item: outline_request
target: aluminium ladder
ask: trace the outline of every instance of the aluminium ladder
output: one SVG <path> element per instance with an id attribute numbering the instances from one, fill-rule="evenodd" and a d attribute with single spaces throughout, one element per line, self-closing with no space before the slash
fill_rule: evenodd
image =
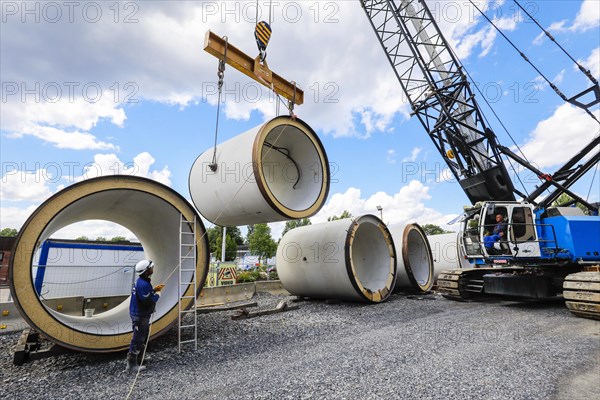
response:
<path id="1" fill-rule="evenodd" d="M 178 305 L 178 350 L 180 353 L 183 344 L 194 343 L 194 350 L 197 350 L 197 344 L 198 330 L 196 312 L 196 297 L 198 286 L 196 270 L 196 218 L 192 221 L 187 221 L 182 213 L 180 219 L 180 257 L 178 287 L 179 298 Z M 183 319 L 187 314 L 192 314 L 193 322 L 183 321 Z M 189 339 L 181 339 L 185 330 L 186 337 L 190 337 L 193 328 L 193 338 Z M 190 305 L 184 310 L 186 304 Z M 189 289 L 193 289 L 191 295 Z"/>

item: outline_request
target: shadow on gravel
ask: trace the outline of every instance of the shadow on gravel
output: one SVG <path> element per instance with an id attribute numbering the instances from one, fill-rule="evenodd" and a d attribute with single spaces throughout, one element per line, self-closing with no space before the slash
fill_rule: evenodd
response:
<path id="1" fill-rule="evenodd" d="M 526 310 L 545 309 L 563 309 L 567 310 L 564 304 L 564 300 L 561 299 L 541 301 L 517 302 L 512 302 L 504 304 L 504 306 L 509 308 Z"/>

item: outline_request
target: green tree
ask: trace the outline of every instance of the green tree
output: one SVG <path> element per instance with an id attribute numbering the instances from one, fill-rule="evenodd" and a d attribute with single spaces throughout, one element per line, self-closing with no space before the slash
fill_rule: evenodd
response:
<path id="1" fill-rule="evenodd" d="M 236 257 L 237 253 L 237 248 L 238 246 L 234 238 L 230 237 L 228 233 L 226 233 L 225 261 L 234 261 Z M 222 242 L 222 235 L 216 239 L 216 246 L 215 250 L 213 254 L 217 260 L 221 260 Z"/>
<path id="2" fill-rule="evenodd" d="M 233 238 L 237 245 L 243 245 L 244 243 L 245 242 L 240 230 L 238 227 L 227 227 L 227 231 L 226 234 Z"/>
<path id="3" fill-rule="evenodd" d="M 253 234 L 255 227 L 255 225 L 253 224 L 247 226 L 247 231 L 245 243 L 247 245 L 249 245 L 249 237 Z"/>
<path id="4" fill-rule="evenodd" d="M 102 236 L 99 236 L 94 240 L 99 241 L 107 241 L 107 238 Z"/>
<path id="5" fill-rule="evenodd" d="M 0 236 L 13 237 L 17 236 L 18 232 L 17 229 L 11 228 L 5 228 L 1 230 L 0 231 Z"/>
<path id="6" fill-rule="evenodd" d="M 287 232 L 298 227 L 310 225 L 312 224 L 309 218 L 304 218 L 302 219 L 287 221 L 281 236 L 283 237 Z"/>
<path id="7" fill-rule="evenodd" d="M 265 260 L 275 255 L 278 246 L 271 236 L 271 228 L 266 224 L 255 224 L 248 236 L 249 249 L 251 254 L 259 257 L 259 264 L 261 260 Z"/>
<path id="8" fill-rule="evenodd" d="M 89 238 L 86 236 L 80 236 L 76 238 L 75 239 L 75 240 L 80 241 L 89 241 Z"/>
<path id="9" fill-rule="evenodd" d="M 116 236 L 110 239 L 111 242 L 123 242 L 128 240 L 123 236 Z"/>
<path id="10" fill-rule="evenodd" d="M 234 260 L 237 251 L 237 247 L 244 244 L 244 240 L 238 227 L 226 227 L 226 261 L 230 257 L 234 257 L 230 260 Z M 223 228 L 220 226 L 214 226 L 207 229 L 207 235 L 209 243 L 209 247 L 210 251 L 216 258 L 220 260 Z M 230 239 L 232 239 L 235 246 L 229 244 Z"/>
<path id="11" fill-rule="evenodd" d="M 352 218 L 353 216 L 348 210 L 344 210 L 340 216 L 339 217 L 334 215 L 328 218 L 328 221 L 334 221 L 347 218 Z"/>
<path id="12" fill-rule="evenodd" d="M 442 234 L 447 233 L 451 233 L 451 231 L 447 231 L 443 229 L 439 226 L 434 224 L 424 224 L 426 225 L 422 225 L 422 227 L 425 232 L 427 236 Z"/>
<path id="13" fill-rule="evenodd" d="M 574 204 L 584 212 L 584 214 L 589 215 L 589 210 L 583 205 L 577 202 L 573 203 L 574 199 L 569 195 L 566 193 L 562 193 L 552 204 L 552 206 L 558 207 L 559 206 L 570 206 Z"/>

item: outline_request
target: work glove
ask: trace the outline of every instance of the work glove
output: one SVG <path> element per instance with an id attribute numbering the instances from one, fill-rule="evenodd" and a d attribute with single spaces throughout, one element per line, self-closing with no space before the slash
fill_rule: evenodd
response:
<path id="1" fill-rule="evenodd" d="M 165 285 L 164 284 L 160 284 L 155 287 L 154 288 L 154 292 L 158 293 L 163 289 Z"/>

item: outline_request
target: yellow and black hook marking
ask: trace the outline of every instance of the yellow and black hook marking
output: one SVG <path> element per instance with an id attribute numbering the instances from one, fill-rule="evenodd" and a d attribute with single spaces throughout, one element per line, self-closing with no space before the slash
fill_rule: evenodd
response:
<path id="1" fill-rule="evenodd" d="M 261 55 L 264 53 L 267 47 L 272 33 L 272 29 L 268 23 L 264 21 L 259 21 L 256 26 L 254 35 L 255 35 L 257 45 Z M 265 57 L 260 57 L 263 58 Z"/>

